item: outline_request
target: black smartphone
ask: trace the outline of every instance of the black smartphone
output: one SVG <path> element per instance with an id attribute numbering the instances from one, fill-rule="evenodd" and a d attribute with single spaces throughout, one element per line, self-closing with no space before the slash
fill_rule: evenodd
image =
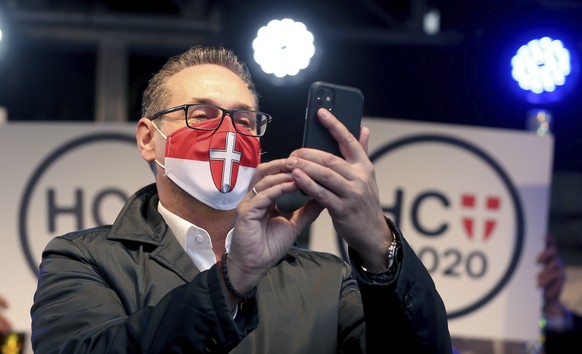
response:
<path id="1" fill-rule="evenodd" d="M 358 88 L 330 83 L 318 81 L 311 84 L 308 94 L 308 99 L 305 118 L 303 141 L 303 147 L 315 148 L 329 152 L 341 157 L 341 155 L 337 141 L 333 138 L 329 132 L 319 121 L 317 117 L 317 112 L 319 108 L 326 108 L 339 119 L 358 140 L 359 136 L 364 102 L 364 96 Z"/>

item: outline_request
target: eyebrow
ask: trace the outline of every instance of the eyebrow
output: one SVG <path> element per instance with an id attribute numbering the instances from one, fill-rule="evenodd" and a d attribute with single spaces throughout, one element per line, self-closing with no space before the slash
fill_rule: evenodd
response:
<path id="1" fill-rule="evenodd" d="M 216 102 L 210 99 L 204 98 L 192 98 L 191 103 L 196 104 L 209 104 L 217 106 Z M 240 103 L 234 105 L 234 109 L 237 110 L 250 110 L 252 111 L 256 110 L 255 108 L 246 104 Z"/>

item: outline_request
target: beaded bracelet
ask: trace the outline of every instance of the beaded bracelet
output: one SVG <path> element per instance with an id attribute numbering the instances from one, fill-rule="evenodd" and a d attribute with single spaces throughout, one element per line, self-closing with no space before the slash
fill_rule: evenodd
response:
<path id="1" fill-rule="evenodd" d="M 229 292 L 234 296 L 242 301 L 246 301 L 250 299 L 255 295 L 255 291 L 252 290 L 244 294 L 236 290 L 233 285 L 228 275 L 227 260 L 228 253 L 226 251 L 221 258 L 220 264 L 224 281 Z"/>

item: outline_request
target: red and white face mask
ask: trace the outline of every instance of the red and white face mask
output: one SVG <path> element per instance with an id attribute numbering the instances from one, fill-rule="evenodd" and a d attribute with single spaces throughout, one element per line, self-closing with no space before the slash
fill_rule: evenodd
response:
<path id="1" fill-rule="evenodd" d="M 182 189 L 201 202 L 217 210 L 231 210 L 235 208 L 247 192 L 253 174 L 260 161 L 261 150 L 259 138 L 243 135 L 236 132 L 231 119 L 225 118 L 216 130 L 210 131 L 194 129 L 187 127 L 179 129 L 166 137 L 154 124 L 159 133 L 166 139 L 165 160 L 165 165 L 155 161 L 160 167 L 165 168 L 165 174 Z M 195 124 L 196 126 L 203 127 L 214 122 L 207 121 Z"/>

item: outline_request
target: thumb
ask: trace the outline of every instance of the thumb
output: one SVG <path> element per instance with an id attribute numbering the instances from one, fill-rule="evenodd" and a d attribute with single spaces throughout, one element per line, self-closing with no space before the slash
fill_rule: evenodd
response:
<path id="1" fill-rule="evenodd" d="M 292 222 L 295 226 L 298 234 L 319 217 L 324 208 L 316 201 L 312 199 L 305 204 L 301 207 L 293 212 L 291 219 Z"/>

